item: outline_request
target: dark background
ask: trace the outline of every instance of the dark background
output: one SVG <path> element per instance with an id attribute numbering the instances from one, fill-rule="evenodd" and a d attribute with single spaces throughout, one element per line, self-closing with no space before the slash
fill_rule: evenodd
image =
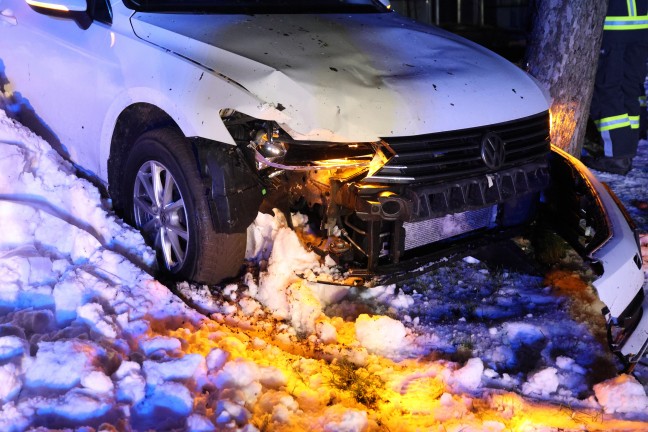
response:
<path id="1" fill-rule="evenodd" d="M 496 52 L 510 60 L 519 63 L 523 58 L 526 45 L 526 33 L 529 25 L 528 0 L 391 0 L 392 8 L 402 15 L 407 16 L 424 23 L 438 25 L 448 30 L 461 35 L 482 45 Z"/>

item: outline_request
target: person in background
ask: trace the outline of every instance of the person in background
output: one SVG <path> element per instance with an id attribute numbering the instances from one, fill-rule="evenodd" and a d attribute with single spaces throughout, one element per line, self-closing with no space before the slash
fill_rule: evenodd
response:
<path id="1" fill-rule="evenodd" d="M 593 149 L 586 145 L 582 160 L 588 166 L 594 169 L 624 175 L 632 168 L 632 159 L 636 154 L 639 137 L 640 115 L 640 97 L 644 95 L 642 89 L 646 76 L 646 62 L 648 58 L 648 0 L 610 0 L 604 26 L 603 38 L 590 114 L 600 136 L 597 140 L 600 145 L 600 149 Z"/>
<path id="2" fill-rule="evenodd" d="M 646 86 L 648 83 L 648 75 L 642 85 L 641 90 L 641 96 L 639 97 L 640 107 L 640 119 L 639 136 L 640 140 L 646 140 L 648 136 L 648 114 L 646 92 Z"/>

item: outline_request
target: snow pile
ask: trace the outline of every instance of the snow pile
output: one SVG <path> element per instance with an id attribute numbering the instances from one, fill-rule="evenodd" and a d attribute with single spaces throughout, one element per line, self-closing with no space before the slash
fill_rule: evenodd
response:
<path id="1" fill-rule="evenodd" d="M 3 246 L 5 250 L 12 244 L 23 244 L 27 238 L 44 247 L 51 246 L 75 261 L 83 260 L 90 256 L 99 246 L 119 253 L 145 267 L 152 266 L 155 256 L 144 244 L 142 237 L 114 216 L 107 215 L 101 204 L 99 191 L 88 182 L 75 177 L 73 167 L 61 159 L 45 142 L 7 118 L 4 112 L 0 112 L 0 144 L 3 148 L 0 169 L 3 177 L 0 183 L 0 216 L 3 221 Z M 36 224 L 42 220 L 48 221 L 40 227 Z"/>
<path id="2" fill-rule="evenodd" d="M 136 417 L 169 395 L 185 401 L 182 416 L 194 409 L 190 390 L 181 383 L 150 380 L 160 372 L 147 360 L 142 371 L 139 363 L 121 360 L 130 357 L 142 359 L 160 352 L 154 340 L 146 341 L 153 325 L 172 328 L 180 322 L 197 323 L 203 318 L 187 307 L 143 270 L 153 263 L 154 255 L 137 232 L 104 210 L 98 190 L 86 181 L 76 177 L 70 167 L 40 139 L 13 122 L 0 111 L 0 170 L 4 176 L 0 186 L 0 213 L 5 231 L 0 243 L 0 373 L 1 387 L 0 430 L 23 430 L 30 425 L 39 426 L 99 424 L 103 421 L 118 423 L 117 419 L 129 412 L 129 406 L 139 404 L 132 414 Z M 170 345 L 178 349 L 179 340 Z"/>
<path id="3" fill-rule="evenodd" d="M 296 233 L 288 227 L 284 217 L 279 211 L 275 209 L 275 215 L 260 214 L 248 230 L 248 245 L 246 253 L 246 259 L 262 263 L 268 257 L 267 270 L 260 275 L 258 285 L 249 277 L 247 281 L 251 295 L 272 312 L 275 318 L 288 319 L 300 334 L 314 334 L 317 319 L 322 315 L 323 308 L 331 302 L 343 297 L 346 289 L 338 287 L 325 290 L 318 289 L 318 284 L 308 284 L 307 280 L 315 280 L 319 274 L 330 274 L 334 271 L 326 265 L 321 265 L 319 256 L 304 249 Z M 292 215 L 293 226 L 302 227 L 307 221 L 303 215 Z M 328 265 L 333 265 L 333 261 L 327 261 Z"/>
<path id="4" fill-rule="evenodd" d="M 641 384 L 636 379 L 629 375 L 622 375 L 598 384 L 594 385 L 594 389 L 596 397 L 606 413 L 629 413 L 631 412 L 644 413 L 648 410 L 648 397 Z"/>
<path id="5" fill-rule="evenodd" d="M 299 275 L 309 271 L 319 263 L 318 256 L 312 252 L 306 252 L 301 245 L 295 233 L 288 228 L 282 227 L 277 233 L 271 255 L 269 260 L 268 271 L 261 275 L 256 298 L 275 314 L 276 318 L 285 319 L 290 318 L 294 326 L 309 333 L 314 331 L 314 321 L 321 312 L 322 307 L 319 301 L 301 281 Z"/>

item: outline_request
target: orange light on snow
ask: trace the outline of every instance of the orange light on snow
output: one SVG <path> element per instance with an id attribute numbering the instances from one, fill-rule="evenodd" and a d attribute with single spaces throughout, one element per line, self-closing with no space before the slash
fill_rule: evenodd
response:
<path id="1" fill-rule="evenodd" d="M 352 317 L 329 317 L 323 314 L 316 319 L 316 326 L 327 325 L 329 337 L 320 340 L 315 334 L 305 337 L 281 319 L 242 311 L 226 314 L 216 313 L 194 326 L 187 323 L 175 330 L 152 327 L 152 332 L 181 339 L 184 354 L 198 353 L 205 357 L 216 347 L 226 352 L 228 362 L 235 362 L 256 371 L 257 386 L 252 389 L 258 394 L 244 405 L 250 414 L 249 422 L 258 428 L 275 432 L 322 431 L 331 418 L 343 419 L 345 412 L 365 412 L 368 432 L 384 430 L 406 432 L 435 430 L 460 431 L 586 430 L 591 431 L 624 430 L 641 430 L 639 422 L 603 416 L 600 409 L 581 408 L 538 402 L 512 392 L 484 387 L 464 392 L 456 383 L 456 373 L 462 365 L 433 357 L 409 358 L 397 361 L 367 351 L 358 341 L 356 323 Z M 215 416 L 219 394 L 208 389 L 194 395 L 194 405 L 209 418 Z M 274 401 L 284 399 L 297 409 L 274 411 Z M 568 279 L 568 289 L 580 289 L 578 282 Z"/>
<path id="2" fill-rule="evenodd" d="M 356 341 L 354 321 L 323 316 L 318 319 L 335 328 L 338 335 L 332 343 L 322 343 L 313 336 L 305 338 L 298 336 L 286 323 L 268 317 L 257 319 L 239 313 L 215 314 L 195 327 L 191 326 L 170 331 L 158 330 L 182 340 L 185 353 L 199 353 L 205 357 L 214 347 L 228 352 L 227 361 L 248 362 L 260 368 L 262 389 L 254 403 L 244 405 L 251 415 L 250 422 L 260 429 L 282 432 L 324 430 L 325 418 L 340 418 L 349 410 L 366 412 L 368 430 L 383 430 L 409 432 L 428 430 L 516 431 L 543 430 L 642 430 L 636 421 L 619 420 L 602 414 L 600 410 L 545 404 L 526 399 L 515 393 L 483 388 L 476 392 L 463 392 L 453 385 L 453 375 L 459 364 L 431 358 L 413 358 L 396 361 L 369 352 Z M 345 389 L 340 387 L 340 379 L 335 379 L 340 359 L 353 364 L 359 378 L 367 383 L 367 394 L 374 397 L 368 403 L 362 397 L 362 388 Z M 196 394 L 194 404 L 209 417 L 213 416 L 218 398 L 208 391 Z M 284 397 L 290 398 L 300 409 L 285 412 L 275 420 L 272 399 Z"/>

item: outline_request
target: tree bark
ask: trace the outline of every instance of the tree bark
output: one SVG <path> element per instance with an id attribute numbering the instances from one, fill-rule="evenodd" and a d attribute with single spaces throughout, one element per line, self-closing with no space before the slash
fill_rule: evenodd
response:
<path id="1" fill-rule="evenodd" d="M 592 95 L 608 0 L 530 0 L 531 27 L 526 56 L 526 63 L 529 73 L 545 85 L 553 99 L 550 111 L 551 115 L 551 139 L 552 143 L 574 155 L 579 156 L 582 148 Z"/>

